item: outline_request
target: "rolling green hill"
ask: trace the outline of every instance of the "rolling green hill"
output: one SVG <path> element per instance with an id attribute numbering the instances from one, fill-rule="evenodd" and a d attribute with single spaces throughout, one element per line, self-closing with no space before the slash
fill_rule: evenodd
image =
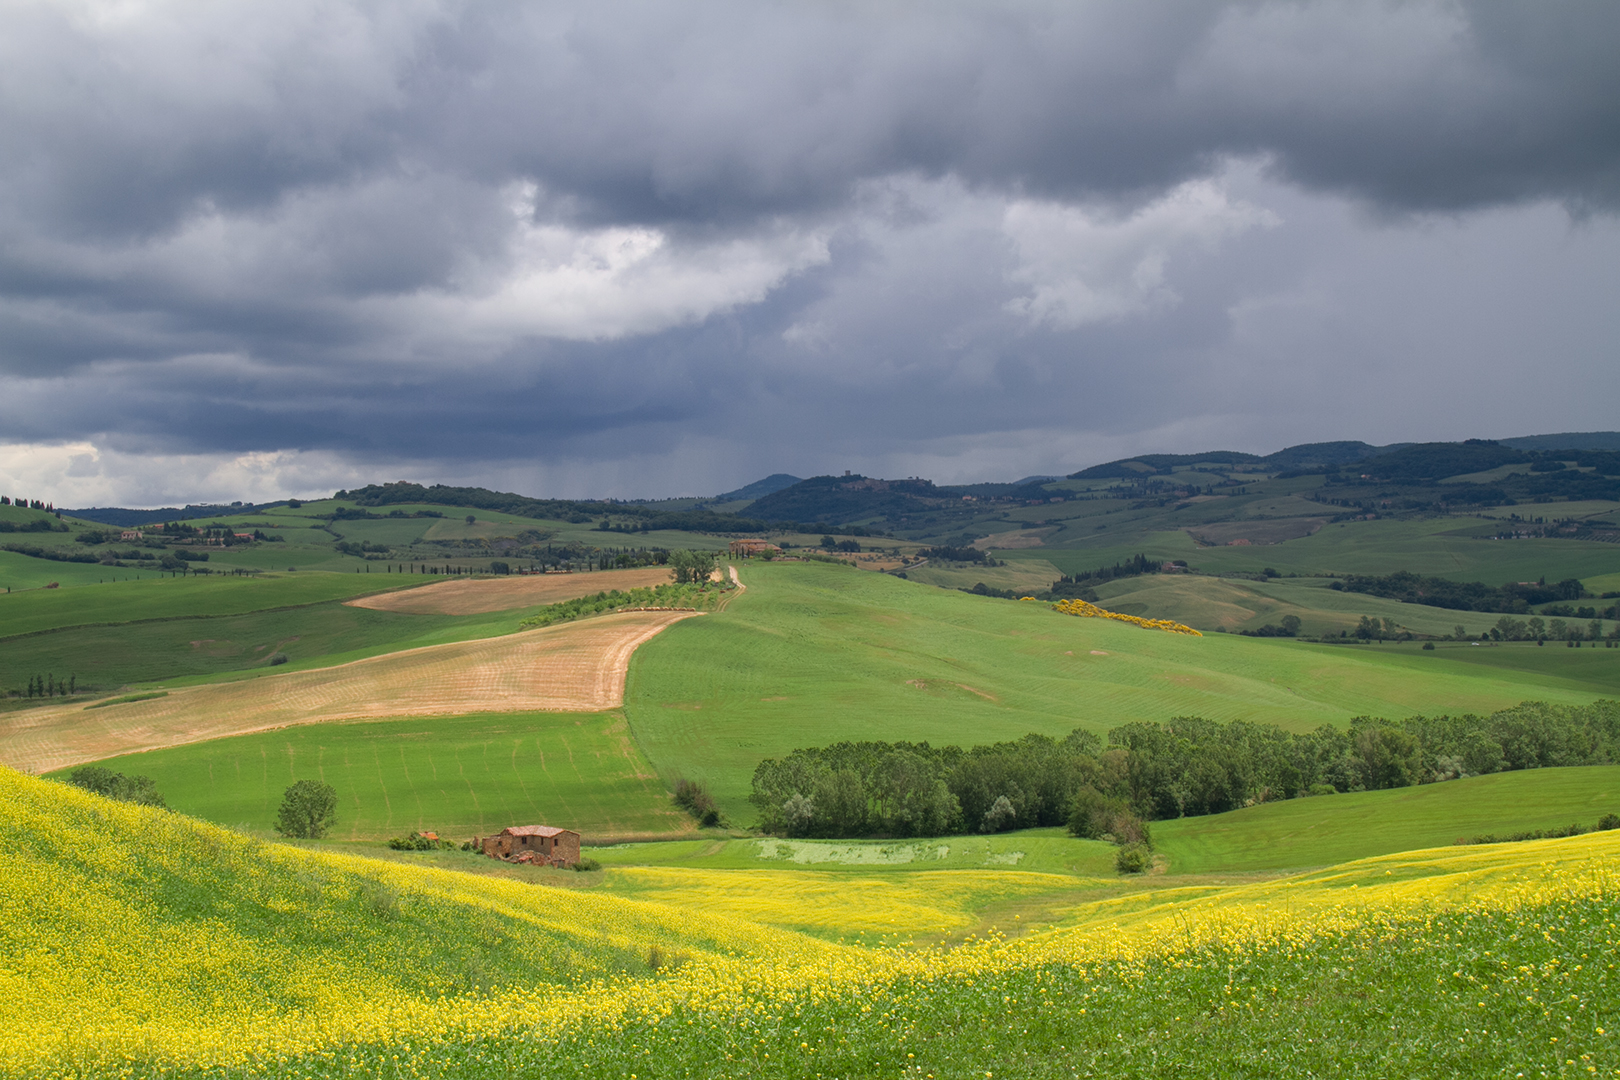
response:
<path id="1" fill-rule="evenodd" d="M 1488 712 L 1531 698 L 1581 704 L 1613 692 L 1620 654 L 1599 649 L 1582 652 L 1614 663 L 1563 666 L 1557 649 L 1540 649 L 1546 672 L 1457 658 L 1453 651 L 1338 646 L 1215 635 L 1191 638 L 1054 613 L 1048 605 L 981 598 L 827 564 L 751 563 L 742 573 L 750 588 L 720 616 L 682 623 L 642 647 L 631 667 L 625 706 L 635 735 L 668 783 L 681 776 L 707 781 L 734 820 L 753 820 L 745 798 L 758 760 L 846 739 L 920 740 L 971 745 L 1016 738 L 1032 731 L 1061 736 L 1077 726 L 1099 732 L 1127 721 L 1195 714 L 1218 720 L 1245 718 L 1302 730 L 1356 716 Z"/>

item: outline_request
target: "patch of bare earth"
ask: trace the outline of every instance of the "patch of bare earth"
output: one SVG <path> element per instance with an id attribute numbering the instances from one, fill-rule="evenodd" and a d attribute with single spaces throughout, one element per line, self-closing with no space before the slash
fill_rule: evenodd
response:
<path id="1" fill-rule="evenodd" d="M 349 606 L 410 614 L 470 615 L 550 604 L 607 591 L 646 587 L 671 583 L 670 571 L 664 567 L 643 568 L 566 574 L 506 575 L 490 578 L 448 581 L 347 601 Z"/>
<path id="2" fill-rule="evenodd" d="M 166 697 L 85 710 L 83 704 L 0 715 L 0 762 L 25 771 L 42 772 L 117 755 L 294 725 L 332 721 L 487 712 L 598 711 L 622 706 L 627 667 L 635 648 L 668 626 L 697 613 L 674 611 L 620 613 L 496 638 L 413 649 L 328 668 L 265 676 L 246 681 L 171 690 Z"/>

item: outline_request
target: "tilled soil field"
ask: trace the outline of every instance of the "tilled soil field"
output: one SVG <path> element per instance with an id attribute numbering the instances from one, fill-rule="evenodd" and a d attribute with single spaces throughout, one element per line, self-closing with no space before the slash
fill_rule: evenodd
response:
<path id="1" fill-rule="evenodd" d="M 469 615 L 550 604 L 606 591 L 648 587 L 671 582 L 670 570 L 664 566 L 643 568 L 567 574 L 506 575 L 490 578 L 447 581 L 405 590 L 360 598 L 350 602 L 351 606 L 409 614 Z"/>
<path id="2" fill-rule="evenodd" d="M 81 705 L 20 711 L 0 717 L 0 763 L 35 773 L 118 755 L 280 727 L 334 720 L 517 711 L 599 711 L 621 706 L 628 663 L 635 649 L 667 626 L 697 613 L 682 611 L 622 613 L 490 639 L 414 649 L 334 667 L 175 690 L 163 697 L 87 710 Z"/>

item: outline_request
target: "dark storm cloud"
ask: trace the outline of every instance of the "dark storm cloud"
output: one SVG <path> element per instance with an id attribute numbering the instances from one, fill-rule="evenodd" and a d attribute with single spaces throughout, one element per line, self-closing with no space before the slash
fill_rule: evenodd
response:
<path id="1" fill-rule="evenodd" d="M 321 451 L 365 461 L 480 462 L 680 455 L 694 438 L 773 449 L 772 467 L 817 470 L 816 448 L 838 443 L 888 463 L 1002 440 L 1010 467 L 1055 432 L 1074 431 L 1070 458 L 1103 441 L 1283 409 L 1349 365 L 1421 346 L 1385 333 L 1402 288 L 1362 298 L 1359 312 L 1322 307 L 1355 277 L 1313 276 L 1312 254 L 1397 278 L 1396 261 L 1362 250 L 1368 228 L 1394 253 L 1404 220 L 1556 205 L 1607 220 L 1620 201 L 1620 14 L 1614 3 L 1002 3 L 935 5 L 288 3 L 270 6 L 14 5 L 0 20 L 0 438 L 17 444 L 81 438 L 133 452 Z M 1610 324 L 1582 311 L 1559 361 L 1572 379 L 1591 369 Z M 1532 241 L 1507 229 L 1474 262 L 1510 255 Z M 1580 255 L 1585 276 L 1608 282 L 1612 247 Z M 1533 327 L 1556 290 L 1515 300 Z M 1371 226 L 1339 221 L 1338 198 L 1370 211 Z M 1313 340 L 1303 328 L 1337 319 L 1350 329 Z M 1346 427 L 1390 419 L 1370 402 Z M 1487 343 L 1471 362 L 1512 366 Z M 1444 264 L 1467 294 L 1472 269 Z"/>

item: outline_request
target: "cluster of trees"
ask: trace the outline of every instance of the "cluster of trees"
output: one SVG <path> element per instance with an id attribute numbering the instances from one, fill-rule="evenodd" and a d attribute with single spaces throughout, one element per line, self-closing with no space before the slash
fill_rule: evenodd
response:
<path id="1" fill-rule="evenodd" d="M 1285 637 L 1292 638 L 1297 636 L 1302 626 L 1302 620 L 1297 616 L 1291 614 L 1283 616 L 1280 625 L 1267 624 L 1256 630 L 1240 630 L 1239 634 L 1244 636 L 1261 637 Z"/>
<path id="2" fill-rule="evenodd" d="M 1111 580 L 1163 572 L 1163 563 L 1139 553 L 1121 563 L 1061 577 L 1052 583 L 1049 594 L 1052 599 L 1076 598 L 1094 603 L 1098 599 L 1093 587 Z M 1178 560 L 1171 565 L 1185 568 L 1188 564 Z"/>
<path id="3" fill-rule="evenodd" d="M 832 534 L 821 536 L 819 545 L 824 551 L 831 552 L 836 551 L 850 553 L 859 553 L 862 549 L 858 541 L 852 539 L 839 541 Z M 982 553 L 978 554 L 982 559 Z"/>
<path id="4" fill-rule="evenodd" d="M 679 550 L 668 555 L 667 564 L 670 568 L 672 579 L 678 584 L 702 584 L 708 582 L 717 564 L 717 556 L 715 552 L 696 550 Z"/>
<path id="5" fill-rule="evenodd" d="M 30 698 L 41 697 L 68 696 L 76 693 L 76 674 L 65 681 L 59 679 L 52 674 L 37 675 L 30 677 L 26 696 Z"/>
<path id="6" fill-rule="evenodd" d="M 50 518 L 40 518 L 21 523 L 9 521 L 0 521 L 0 533 L 9 533 L 22 532 L 26 533 L 39 532 L 64 532 L 69 530 L 67 526 Z"/>
<path id="7" fill-rule="evenodd" d="M 1017 599 L 1027 594 L 1008 589 L 999 589 L 987 586 L 982 581 L 969 588 L 961 587 L 957 590 L 975 595 L 986 596 L 1007 599 Z"/>
<path id="8" fill-rule="evenodd" d="M 128 776 L 100 766 L 85 766 L 73 770 L 68 777 L 68 783 L 98 795 L 116 800 L 167 809 L 166 804 L 151 778 L 144 776 Z"/>
<path id="9" fill-rule="evenodd" d="M 1581 580 L 1570 578 L 1550 586 L 1543 580 L 1533 583 L 1508 583 L 1496 588 L 1480 582 L 1456 582 L 1436 577 L 1425 577 L 1404 571 L 1384 576 L 1351 575 L 1331 583 L 1330 588 L 1448 609 L 1498 613 L 1526 614 L 1532 605 L 1579 599 L 1586 595 Z"/>
<path id="10" fill-rule="evenodd" d="M 923 549 L 918 553 L 921 557 L 946 561 L 977 563 L 982 563 L 986 561 L 985 551 L 969 546 L 936 546 Z"/>
<path id="11" fill-rule="evenodd" d="M 1360 717 L 1344 728 L 1325 726 L 1304 735 L 1241 720 L 1223 724 L 1196 717 L 1179 717 L 1164 723 L 1135 722 L 1109 731 L 1106 743 L 1080 729 L 1061 739 L 1032 734 L 1017 741 L 965 749 L 924 743 L 846 742 L 765 760 L 755 769 L 751 797 L 764 831 L 791 837 L 924 836 L 1066 824 L 1083 836 L 1107 831 L 1128 844 L 1131 816 L 1146 821 L 1225 812 L 1253 803 L 1339 792 L 1393 788 L 1508 770 L 1620 762 L 1620 701 L 1600 701 L 1581 708 L 1530 702 L 1488 716 L 1418 717 L 1397 721 Z"/>
<path id="12" fill-rule="evenodd" d="M 1574 642 L 1604 640 L 1602 619 L 1593 618 L 1584 626 L 1568 623 L 1559 617 L 1547 620 L 1537 617 L 1521 620 L 1504 615 L 1485 635 L 1496 641 L 1552 640 Z M 1610 629 L 1608 637 L 1611 641 L 1620 639 L 1620 622 Z"/>
<path id="13" fill-rule="evenodd" d="M 0 505 L 13 505 L 19 507 L 39 510 L 51 513 L 55 512 L 54 504 L 38 500 L 31 500 L 6 496 L 0 496 Z"/>

